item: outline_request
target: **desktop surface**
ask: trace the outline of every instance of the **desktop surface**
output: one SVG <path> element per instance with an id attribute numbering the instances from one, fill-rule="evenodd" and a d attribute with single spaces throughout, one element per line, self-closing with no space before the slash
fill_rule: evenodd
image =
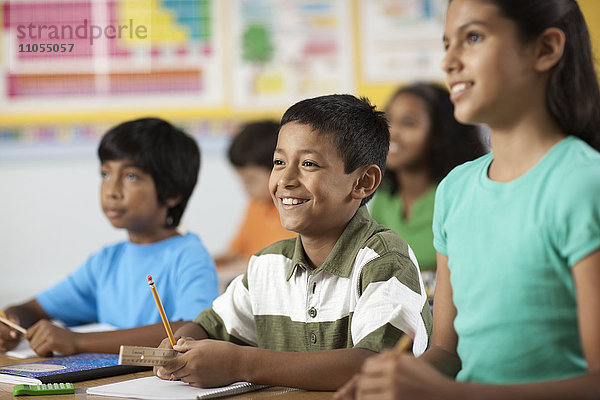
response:
<path id="1" fill-rule="evenodd" d="M 16 399 L 29 400 L 99 400 L 120 399 L 116 397 L 90 395 L 86 395 L 86 388 L 132 379 L 144 377 L 152 375 L 152 371 L 140 372 L 92 380 L 83 381 L 74 383 L 75 389 L 75 394 L 32 396 L 25 396 L 13 397 L 12 392 L 13 384 L 0 383 L 0 400 Z M 333 397 L 333 392 L 324 392 L 290 391 L 286 392 L 284 388 L 277 388 L 275 387 L 262 390 L 224 398 L 240 400 L 247 399 L 256 399 L 277 397 L 277 400 L 329 400 Z M 43 360 L 44 358 L 19 359 L 10 357 L 0 353 L 0 366 L 15 364 L 33 361 Z"/>

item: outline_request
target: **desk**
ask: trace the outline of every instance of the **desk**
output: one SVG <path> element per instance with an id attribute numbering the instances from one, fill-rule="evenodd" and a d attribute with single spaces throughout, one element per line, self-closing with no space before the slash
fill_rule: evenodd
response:
<path id="1" fill-rule="evenodd" d="M 75 382 L 75 394 L 65 395 L 35 396 L 26 396 L 12 397 L 12 384 L 0 383 L 0 400 L 16 399 L 29 400 L 115 400 L 121 398 L 90 395 L 86 395 L 86 388 L 131 379 L 143 377 L 152 375 L 152 371 L 145 371 L 136 373 L 80 382 Z M 277 388 L 271 388 L 260 391 L 252 392 L 227 398 L 228 399 L 245 400 L 256 400 L 270 398 L 274 400 L 331 400 L 334 392 L 306 392 L 300 391 L 286 392 Z M 25 360 L 12 358 L 0 353 L 0 364 L 1 366 L 25 362 L 42 360 L 44 358 L 27 359 Z"/>

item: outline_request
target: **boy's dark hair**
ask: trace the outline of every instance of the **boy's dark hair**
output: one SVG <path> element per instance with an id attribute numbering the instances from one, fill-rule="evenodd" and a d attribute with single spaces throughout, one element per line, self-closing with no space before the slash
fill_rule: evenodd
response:
<path id="1" fill-rule="evenodd" d="M 466 125 L 457 121 L 454 116 L 454 108 L 447 90 L 436 84 L 419 82 L 414 84 L 400 88 L 393 94 L 388 103 L 388 108 L 398 96 L 405 94 L 413 95 L 419 98 L 425 103 L 427 115 L 431 124 L 426 157 L 431 179 L 438 184 L 455 166 L 479 157 L 487 152 L 481 138 L 479 128 L 473 125 Z M 384 178 L 386 186 L 394 192 L 399 190 L 395 172 L 388 170 Z"/>
<path id="2" fill-rule="evenodd" d="M 547 28 L 556 27 L 564 32 L 566 39 L 563 56 L 552 70 L 548 85 L 546 101 L 548 108 L 563 132 L 579 137 L 596 149 L 600 150 L 600 92 L 597 75 L 595 71 L 590 36 L 585 20 L 576 0 L 484 0 L 495 5 L 505 17 L 514 22 L 523 41 L 527 42 L 537 39 Z"/>
<path id="3" fill-rule="evenodd" d="M 168 198 L 181 196 L 181 201 L 175 206 L 168 209 L 165 225 L 170 228 L 177 227 L 197 181 L 200 164 L 200 150 L 195 140 L 184 132 L 165 121 L 157 118 L 145 118 L 126 122 L 112 128 L 103 136 L 98 149 L 98 155 L 101 163 L 113 160 L 129 160 L 143 170 L 151 175 L 155 184 L 159 203 L 164 204 Z"/>
<path id="4" fill-rule="evenodd" d="M 390 136 L 388 126 L 383 112 L 377 111 L 365 97 L 359 98 L 346 94 L 336 94 L 317 97 L 300 101 L 289 108 L 282 117 L 281 126 L 291 122 L 309 125 L 313 131 L 330 136 L 334 145 L 343 160 L 346 174 L 350 173 L 361 167 L 373 164 L 378 166 L 384 174 L 386 158 L 389 148 Z M 374 196 L 370 195 L 362 200 L 361 206 L 366 203 Z"/>
<path id="5" fill-rule="evenodd" d="M 277 140 L 279 129 L 279 124 L 273 121 L 266 120 L 249 123 L 243 126 L 239 133 L 233 139 L 228 150 L 228 157 L 230 161 L 235 167 L 256 166 L 264 167 L 271 170 L 273 165 L 273 154 L 277 144 Z"/>

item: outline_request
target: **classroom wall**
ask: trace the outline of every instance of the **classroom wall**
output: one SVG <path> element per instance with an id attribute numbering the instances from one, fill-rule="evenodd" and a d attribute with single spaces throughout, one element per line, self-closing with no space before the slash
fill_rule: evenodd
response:
<path id="1" fill-rule="evenodd" d="M 0 272 L 3 278 L 0 288 L 0 307 L 26 300 L 44 288 L 64 277 L 101 246 L 125 238 L 124 232 L 113 229 L 102 214 L 99 205 L 99 167 L 95 152 L 97 141 L 91 140 L 72 153 L 62 150 L 55 154 L 32 152 L 22 155 L 6 157 L 6 146 L 0 140 Z M 198 233 L 211 253 L 215 254 L 225 249 L 236 228 L 246 202 L 245 194 L 225 156 L 228 139 L 225 134 L 216 140 L 203 136 L 198 137 L 203 156 L 199 182 L 182 221 L 182 227 Z M 212 118 L 216 115 L 221 117 L 233 115 L 240 120 L 258 118 L 262 116 L 278 117 L 283 108 L 260 109 L 252 112 L 234 110 L 229 102 L 221 108 L 188 108 L 183 112 L 172 108 L 160 114 L 172 118 Z M 71 121 L 73 114 L 41 112 L 33 104 L 31 113 L 14 113 L 0 107 L 0 128 L 48 120 L 60 120 Z M 398 82 L 386 82 L 380 83 L 357 78 L 354 92 L 371 97 L 381 107 Z M 597 55 L 600 35 L 600 0 L 581 0 L 580 3 L 590 25 Z M 122 112 L 113 110 L 108 114 L 83 112 L 76 115 L 80 119 L 115 121 L 147 114 L 142 110 Z M 347 37 L 354 51 L 360 52 L 362 30 L 354 29 L 354 36 Z M 353 14 L 343 16 L 357 25 L 359 1 L 355 0 L 352 8 Z M 356 75 L 362 76 L 365 66 L 358 58 L 354 66 Z"/>
<path id="2" fill-rule="evenodd" d="M 0 307 L 28 299 L 41 290 L 67 275 L 102 245 L 122 240 L 126 237 L 124 231 L 114 229 L 102 214 L 99 201 L 99 165 L 93 149 L 89 149 L 89 157 L 74 157 L 63 160 L 52 160 L 4 161 L 0 163 L 0 187 L 2 191 L 0 198 L 0 248 L 0 270 L 3 276 L 0 292 Z M 222 152 L 214 152 L 203 156 L 199 182 L 191 198 L 180 228 L 198 233 L 206 246 L 213 254 L 224 250 L 241 216 L 245 202 L 245 194 Z"/>
<path id="3" fill-rule="evenodd" d="M 63 278 L 84 262 L 90 254 L 109 244 L 126 239 L 126 232 L 112 227 L 101 211 L 99 198 L 100 172 L 97 154 L 98 141 L 89 138 L 78 143 L 66 143 L 0 144 L 0 262 L 0 271 L 4 277 L 0 295 L 0 308 L 29 299 L 40 291 Z M 195 137 L 201 151 L 201 164 L 198 182 L 188 204 L 179 227 L 180 232 L 190 231 L 198 234 L 211 254 L 216 255 L 225 250 L 236 231 L 247 202 L 246 195 L 237 175 L 227 159 L 226 153 L 235 125 L 201 123 L 212 135 L 199 133 L 198 126 L 176 123 L 180 127 Z M 114 124 L 106 122 L 101 132 Z M 92 134 L 97 140 L 101 135 Z"/>

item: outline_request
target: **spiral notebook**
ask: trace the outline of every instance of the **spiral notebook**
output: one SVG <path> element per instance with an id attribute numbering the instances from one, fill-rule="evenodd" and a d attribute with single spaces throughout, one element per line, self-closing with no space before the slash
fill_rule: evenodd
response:
<path id="1" fill-rule="evenodd" d="M 139 399 L 156 400 L 186 400 L 209 399 L 234 395 L 266 388 L 266 385 L 258 385 L 247 382 L 237 382 L 227 386 L 207 389 L 193 387 L 186 383 L 179 381 L 169 381 L 160 379 L 155 376 L 146 377 L 93 387 L 87 389 L 87 394 L 117 397 L 123 397 Z"/>

